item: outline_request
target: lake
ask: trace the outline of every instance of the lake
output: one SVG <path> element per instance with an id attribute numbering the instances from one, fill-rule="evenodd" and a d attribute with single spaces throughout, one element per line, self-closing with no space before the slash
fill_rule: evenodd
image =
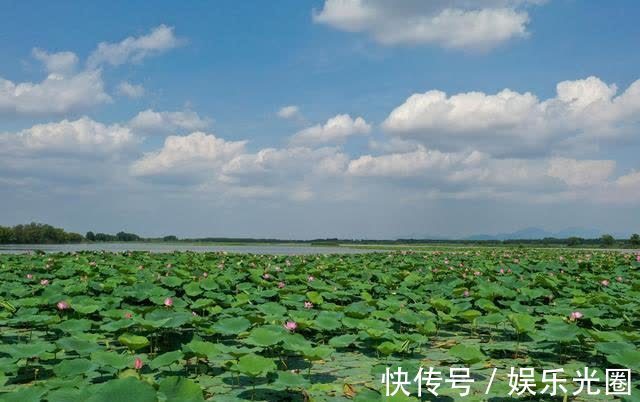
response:
<path id="1" fill-rule="evenodd" d="M 7 254 L 18 254 L 38 250 L 48 253 L 87 251 L 103 251 L 112 252 L 135 251 L 146 251 L 154 253 L 170 253 L 176 251 L 215 252 L 246 253 L 256 254 L 289 255 L 332 254 L 358 254 L 384 250 L 370 250 L 345 247 L 327 246 L 293 245 L 288 244 L 284 245 L 209 245 L 149 243 L 82 243 L 80 244 L 55 244 L 19 245 L 0 245 L 0 253 Z"/>

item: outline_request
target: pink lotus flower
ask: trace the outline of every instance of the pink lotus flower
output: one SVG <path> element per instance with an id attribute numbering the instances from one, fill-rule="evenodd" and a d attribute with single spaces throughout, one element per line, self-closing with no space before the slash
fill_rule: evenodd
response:
<path id="1" fill-rule="evenodd" d="M 281 289 L 284 288 L 286 286 L 284 282 L 279 282 L 277 286 L 279 286 L 277 287 Z"/>
<path id="2" fill-rule="evenodd" d="M 44 286 L 50 285 L 49 284 L 49 280 L 45 279 L 42 279 L 40 282 L 41 285 Z"/>
<path id="3" fill-rule="evenodd" d="M 575 311 L 570 314 L 569 319 L 571 321 L 575 321 L 582 318 L 583 316 L 583 314 L 582 313 L 578 311 Z"/>
<path id="4" fill-rule="evenodd" d="M 28 274 L 27 273 L 26 278 L 30 280 L 33 279 L 33 275 L 32 274 Z"/>
<path id="5" fill-rule="evenodd" d="M 59 301 L 56 305 L 59 310 L 62 311 L 67 309 L 71 306 L 65 301 Z"/>
<path id="6" fill-rule="evenodd" d="M 636 261 L 639 262 L 640 262 L 640 255 L 639 253 L 636 257 Z"/>
<path id="7" fill-rule="evenodd" d="M 305 301 L 304 304 L 304 308 L 307 309 L 312 309 L 314 307 L 313 303 L 309 302 L 310 301 Z"/>
<path id="8" fill-rule="evenodd" d="M 619 282 L 623 282 L 623 278 L 620 276 L 619 276 L 615 279 Z"/>
<path id="9" fill-rule="evenodd" d="M 308 279 L 309 282 L 311 282 L 315 280 L 314 276 L 310 275 L 309 275 L 307 279 Z"/>
<path id="10" fill-rule="evenodd" d="M 169 297 L 167 297 L 164 301 L 164 305 L 167 307 L 172 307 L 173 305 L 173 299 Z"/>
<path id="11" fill-rule="evenodd" d="M 139 265 L 138 268 L 139 270 L 143 270 L 144 268 L 144 266 L 143 265 Z"/>
<path id="12" fill-rule="evenodd" d="M 293 321 L 287 321 L 284 325 L 283 323 L 284 328 L 289 331 L 292 332 L 294 332 L 297 328 L 297 323 Z"/>
<path id="13" fill-rule="evenodd" d="M 201 275 L 205 278 L 209 277 L 208 276 L 208 273 L 206 272 L 205 272 Z"/>
<path id="14" fill-rule="evenodd" d="M 463 293 L 464 298 L 465 297 L 469 297 L 470 296 L 470 292 L 467 290 L 466 289 Z"/>
<path id="15" fill-rule="evenodd" d="M 138 357 L 136 357 L 135 360 L 134 364 L 134 368 L 137 370 L 139 370 L 144 366 L 144 362 Z"/>
<path id="16" fill-rule="evenodd" d="M 481 272 L 479 271 L 475 271 L 474 274 L 476 276 L 480 276 L 481 274 Z"/>
<path id="17" fill-rule="evenodd" d="M 277 266 L 274 268 L 276 272 L 280 272 L 283 270 L 278 266 Z"/>
<path id="18" fill-rule="evenodd" d="M 499 272 L 501 273 L 499 274 L 504 274 L 505 273 L 504 268 L 501 268 Z"/>
<path id="19" fill-rule="evenodd" d="M 265 272 L 262 276 L 263 279 L 268 280 L 271 278 L 270 274 L 266 273 Z"/>
<path id="20" fill-rule="evenodd" d="M 610 282 L 609 280 L 605 279 L 600 282 L 603 286 L 607 287 L 605 286 L 609 286 Z"/>
<path id="21" fill-rule="evenodd" d="M 90 261 L 92 262 L 89 262 L 89 265 L 93 267 L 97 265 L 98 264 L 94 261 Z"/>
<path id="22" fill-rule="evenodd" d="M 133 314 L 128 312 L 124 314 L 124 317 L 128 319 L 131 319 L 133 315 L 131 315 Z"/>

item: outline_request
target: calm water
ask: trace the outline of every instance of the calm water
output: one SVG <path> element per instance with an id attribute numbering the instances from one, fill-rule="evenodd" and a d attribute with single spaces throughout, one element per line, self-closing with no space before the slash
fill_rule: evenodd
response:
<path id="1" fill-rule="evenodd" d="M 73 244 L 51 245 L 0 245 L 0 254 L 13 254 L 24 253 L 35 250 L 40 250 L 49 253 L 83 251 L 106 251 L 111 252 L 134 251 L 147 251 L 155 253 L 169 253 L 175 251 L 214 252 L 224 251 L 234 253 L 270 254 L 275 255 L 297 255 L 320 254 L 347 254 L 368 253 L 376 250 L 371 250 L 342 247 L 327 247 L 298 245 L 191 245 L 152 243 L 99 243 L 95 244 Z"/>

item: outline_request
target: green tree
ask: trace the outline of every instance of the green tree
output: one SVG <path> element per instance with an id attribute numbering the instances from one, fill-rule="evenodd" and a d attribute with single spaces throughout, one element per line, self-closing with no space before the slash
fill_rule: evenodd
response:
<path id="1" fill-rule="evenodd" d="M 601 244 L 604 246 L 609 247 L 614 245 L 615 241 L 614 237 L 612 235 L 608 234 L 605 234 L 601 236 Z"/>
<path id="2" fill-rule="evenodd" d="M 631 235 L 630 240 L 631 245 L 636 246 L 640 246 L 640 235 L 636 233 L 636 234 Z"/>
<path id="3" fill-rule="evenodd" d="M 91 231 L 90 231 L 86 233 L 85 238 L 89 241 L 96 241 L 96 237 L 94 233 Z"/>
<path id="4" fill-rule="evenodd" d="M 569 237 L 567 240 L 567 245 L 570 247 L 572 247 L 580 245 L 582 243 L 584 239 L 581 239 L 583 238 L 572 236 L 574 237 Z"/>

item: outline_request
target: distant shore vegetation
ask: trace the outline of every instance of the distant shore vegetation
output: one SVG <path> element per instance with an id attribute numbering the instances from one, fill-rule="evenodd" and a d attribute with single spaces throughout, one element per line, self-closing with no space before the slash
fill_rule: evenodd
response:
<path id="1" fill-rule="evenodd" d="M 578 237 L 560 238 L 497 240 L 410 239 L 379 240 L 365 239 L 347 239 L 331 238 L 307 240 L 299 240 L 264 238 L 207 237 L 203 238 L 179 238 L 173 234 L 160 237 L 143 237 L 139 235 L 122 231 L 115 234 L 89 231 L 84 235 L 66 231 L 48 224 L 36 223 L 30 223 L 13 226 L 0 226 L 0 244 L 55 244 L 78 243 L 111 242 L 169 242 L 192 243 L 240 243 L 253 244 L 257 243 L 270 244 L 298 244 L 328 246 L 351 245 L 407 245 L 411 246 L 424 245 L 475 245 L 482 246 L 517 245 L 528 246 L 595 247 L 618 248 L 633 248 L 640 247 L 640 235 L 634 234 L 627 239 L 617 239 L 607 233 L 598 238 L 588 239 Z"/>

